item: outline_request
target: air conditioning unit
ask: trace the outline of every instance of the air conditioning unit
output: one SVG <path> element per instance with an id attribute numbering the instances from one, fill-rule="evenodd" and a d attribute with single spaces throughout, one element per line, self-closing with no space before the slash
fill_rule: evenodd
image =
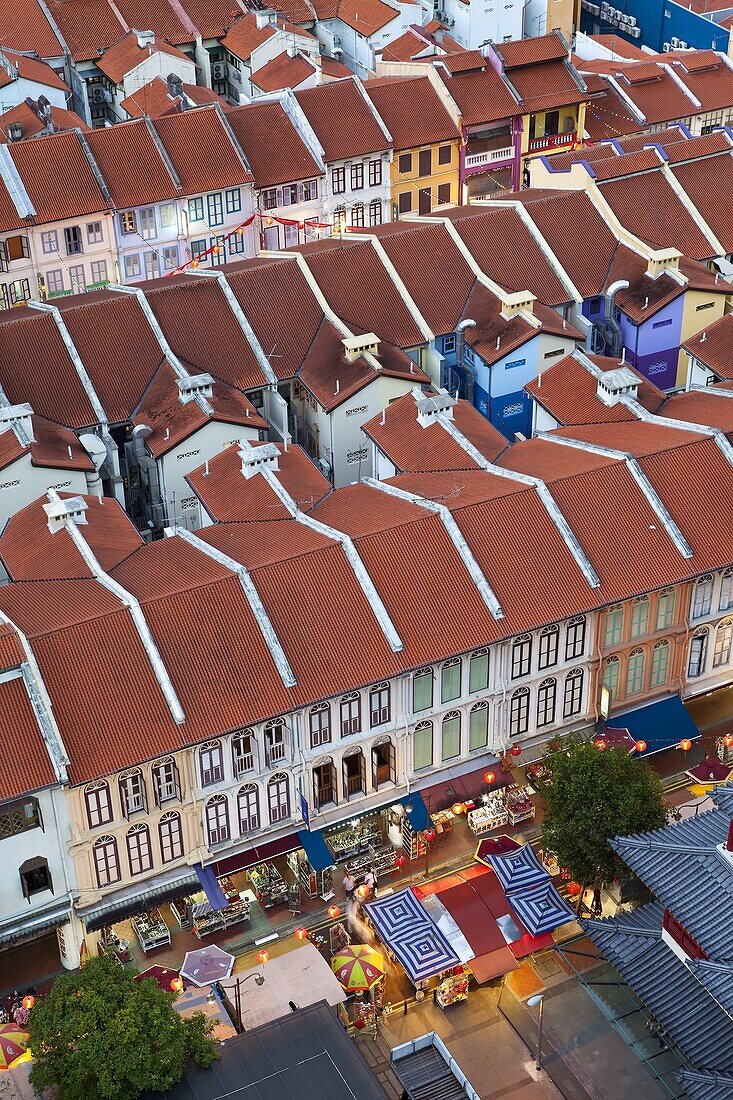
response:
<path id="1" fill-rule="evenodd" d="M 339 36 L 334 36 L 333 39 L 333 45 L 336 46 L 341 46 L 341 37 Z"/>
<path id="2" fill-rule="evenodd" d="M 90 99 L 92 104 L 97 105 L 104 105 L 107 101 L 105 94 L 105 89 L 98 85 L 95 85 L 90 90 Z"/>
<path id="3" fill-rule="evenodd" d="M 667 53 L 670 52 L 671 48 L 671 44 L 669 42 L 665 42 L 664 44 L 663 42 L 663 52 Z"/>
<path id="4" fill-rule="evenodd" d="M 680 40 L 676 36 L 672 36 L 670 43 L 671 49 L 677 49 L 680 45 Z"/>
<path id="5" fill-rule="evenodd" d="M 220 62 L 212 65 L 212 76 L 213 80 L 220 81 L 226 80 L 227 74 L 227 68 L 225 63 Z"/>
<path id="6" fill-rule="evenodd" d="M 687 49 L 688 45 L 686 41 L 679 40 L 679 41 L 678 45 L 680 49 Z"/>
<path id="7" fill-rule="evenodd" d="M 638 26 L 634 26 L 629 29 L 629 33 L 632 37 L 637 38 L 641 38 L 641 30 Z"/>

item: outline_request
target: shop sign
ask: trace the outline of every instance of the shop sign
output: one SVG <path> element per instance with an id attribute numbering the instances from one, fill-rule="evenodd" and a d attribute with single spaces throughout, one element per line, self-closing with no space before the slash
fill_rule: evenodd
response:
<path id="1" fill-rule="evenodd" d="M 303 820 L 307 829 L 310 830 L 309 806 L 302 789 L 302 783 L 299 779 L 298 788 L 300 807 Z"/>
<path id="2" fill-rule="evenodd" d="M 608 719 L 610 712 L 611 693 L 608 687 L 604 685 L 601 687 L 600 704 L 600 714 L 604 719 Z"/>

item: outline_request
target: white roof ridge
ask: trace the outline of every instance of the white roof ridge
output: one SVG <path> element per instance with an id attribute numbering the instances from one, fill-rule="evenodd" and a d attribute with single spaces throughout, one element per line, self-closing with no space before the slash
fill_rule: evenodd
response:
<path id="1" fill-rule="evenodd" d="M 53 303 L 31 300 L 26 305 L 41 312 L 49 313 L 52 317 L 79 379 L 91 406 L 97 417 L 100 425 L 107 426 L 109 422 L 108 418 L 71 336 L 58 308 Z"/>

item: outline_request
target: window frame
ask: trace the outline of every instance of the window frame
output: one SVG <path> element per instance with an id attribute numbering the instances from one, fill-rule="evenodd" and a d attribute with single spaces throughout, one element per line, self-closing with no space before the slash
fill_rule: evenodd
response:
<path id="1" fill-rule="evenodd" d="M 650 665 L 650 675 L 649 684 L 650 688 L 659 687 L 667 683 L 669 672 L 669 661 L 671 649 L 668 639 L 662 639 L 654 644 L 652 651 L 652 657 Z M 661 659 L 657 655 L 664 653 L 664 663 L 663 667 L 664 675 L 660 679 L 659 668 Z"/>
<path id="2" fill-rule="evenodd" d="M 391 718 L 391 694 L 389 682 L 384 681 L 371 687 L 369 692 L 370 714 L 370 728 L 376 728 L 389 722 Z"/>
<path id="3" fill-rule="evenodd" d="M 442 663 L 441 668 L 441 682 L 440 686 L 441 698 L 441 705 L 461 698 L 462 690 L 462 662 L 460 657 L 454 657 Z M 446 689 L 446 684 L 455 679 L 456 669 L 457 671 L 457 684 Z M 450 691 L 454 691 L 454 694 L 449 694 Z"/>
<path id="4" fill-rule="evenodd" d="M 415 670 L 412 677 L 412 714 L 420 714 L 432 710 L 434 703 L 434 673 L 432 667 Z M 416 687 L 418 682 L 427 681 L 429 677 L 429 702 L 427 706 L 416 708 Z"/>
<path id="5" fill-rule="evenodd" d="M 559 648 L 560 630 L 558 625 L 554 625 L 543 628 L 540 633 L 538 648 L 538 670 L 543 670 L 557 666 L 559 659 Z"/>
<path id="6" fill-rule="evenodd" d="M 270 776 L 267 783 L 267 801 L 270 824 L 274 825 L 281 821 L 288 819 L 291 815 L 290 800 L 290 787 L 288 775 L 283 772 L 278 772 Z M 284 792 L 285 798 L 281 797 Z"/>
<path id="7" fill-rule="evenodd" d="M 177 811 L 168 811 L 161 816 L 158 825 L 158 836 L 161 855 L 161 863 L 165 865 L 183 857 L 184 853 L 184 845 L 181 814 Z M 174 831 L 173 825 L 174 821 L 177 825 Z M 166 851 L 172 853 L 167 856 Z"/>
<path id="8" fill-rule="evenodd" d="M 512 681 L 528 675 L 531 669 L 532 653 L 532 635 L 528 633 L 519 636 L 515 638 L 512 644 L 511 657 L 511 670 L 510 677 Z"/>
<path id="9" fill-rule="evenodd" d="M 714 584 L 712 574 L 707 574 L 698 578 L 693 589 L 693 600 L 691 617 L 693 620 L 709 615 L 712 608 L 712 601 Z"/>
<path id="10" fill-rule="evenodd" d="M 92 846 L 92 857 L 98 889 L 102 889 L 121 881 L 121 870 L 118 847 L 116 838 L 111 835 L 105 835 L 95 840 Z M 109 872 L 112 867 L 117 871 L 113 878 Z M 102 877 L 102 868 L 107 873 Z M 103 858 L 99 859 L 102 852 Z"/>
<path id="11" fill-rule="evenodd" d="M 468 754 L 484 749 L 488 746 L 489 723 L 489 708 L 487 700 L 480 700 L 473 705 L 469 711 L 468 732 Z M 479 714 L 483 716 L 483 724 L 485 728 L 483 731 L 483 739 L 478 743 L 474 744 L 474 716 Z"/>
<path id="12" fill-rule="evenodd" d="M 113 821 L 114 815 L 109 784 L 105 780 L 86 785 L 84 789 L 84 798 L 87 821 L 90 829 L 96 829 Z M 106 804 L 106 817 L 102 810 L 101 800 L 96 796 L 104 792 Z M 95 820 L 95 811 L 99 814 L 98 820 Z M 92 808 L 92 800 L 97 804 Z"/>
<path id="13" fill-rule="evenodd" d="M 217 845 L 231 840 L 229 801 L 226 795 L 222 793 L 214 795 L 207 799 L 204 805 L 204 811 L 207 845 L 210 849 Z"/>
<path id="14" fill-rule="evenodd" d="M 342 738 L 361 732 L 361 693 L 357 691 L 342 696 L 339 703 L 339 716 Z"/>
<path id="15" fill-rule="evenodd" d="M 530 689 L 526 687 L 520 687 L 515 690 L 510 697 L 509 720 L 509 731 L 510 737 L 516 737 L 527 733 L 529 729 Z"/>
<path id="16" fill-rule="evenodd" d="M 310 748 L 316 748 L 331 743 L 332 738 L 331 719 L 331 710 L 329 702 L 323 702 L 310 708 L 309 717 Z"/>
<path id="17" fill-rule="evenodd" d="M 237 817 L 240 837 L 258 831 L 261 827 L 261 819 L 259 795 L 259 787 L 257 783 L 249 782 L 242 785 L 237 792 Z M 243 816 L 243 807 L 247 812 Z"/>
<path id="18" fill-rule="evenodd" d="M 137 823 L 127 830 L 125 839 L 127 851 L 128 865 L 131 877 L 136 877 L 153 869 L 153 857 L 149 826 L 144 823 Z"/>
<path id="19" fill-rule="evenodd" d="M 445 714 L 441 720 L 441 762 L 445 763 L 450 760 L 455 760 L 459 758 L 461 754 L 461 714 L 459 710 L 452 710 Z M 451 725 L 448 735 L 455 740 L 455 751 L 446 756 L 446 730 L 450 723 Z"/>
<path id="20" fill-rule="evenodd" d="M 469 683 L 468 685 L 469 695 L 477 691 L 481 691 L 488 690 L 490 665 L 489 647 L 482 647 L 472 652 L 469 658 Z M 485 665 L 485 675 L 480 683 L 477 687 L 473 682 L 474 670 L 476 665 L 480 668 L 479 662 Z"/>
<path id="21" fill-rule="evenodd" d="M 623 640 L 624 621 L 625 617 L 624 612 L 624 608 L 621 603 L 607 609 L 604 617 L 603 646 L 606 647 L 618 645 Z"/>
<path id="22" fill-rule="evenodd" d="M 585 646 L 587 623 L 585 616 L 576 616 L 568 622 L 566 630 L 565 649 L 565 660 L 567 661 L 576 659 L 584 653 Z"/>
<path id="23" fill-rule="evenodd" d="M 649 632 L 650 614 L 650 600 L 648 595 L 632 600 L 630 620 L 629 638 L 634 639 L 646 636 Z"/>
<path id="24" fill-rule="evenodd" d="M 201 788 L 212 786 L 223 781 L 224 777 L 224 762 L 222 743 L 217 739 L 206 743 L 199 748 L 199 774 Z"/>
<path id="25" fill-rule="evenodd" d="M 638 646 L 630 651 L 627 660 L 625 684 L 625 696 L 630 697 L 644 692 L 646 673 L 646 651 L 644 647 Z"/>
<path id="26" fill-rule="evenodd" d="M 582 703 L 584 680 L 584 670 L 579 668 L 569 670 L 565 678 L 563 696 L 563 719 L 574 718 L 582 712 Z"/>

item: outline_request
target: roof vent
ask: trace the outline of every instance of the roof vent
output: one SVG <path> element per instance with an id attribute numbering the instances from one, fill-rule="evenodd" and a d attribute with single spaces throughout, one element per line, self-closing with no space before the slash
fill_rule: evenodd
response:
<path id="1" fill-rule="evenodd" d="M 440 388 L 435 394 L 429 395 L 417 390 L 412 391 L 417 409 L 417 420 L 419 425 L 424 428 L 435 422 L 440 413 L 453 420 L 453 408 L 457 400 L 445 390 Z"/>
<path id="2" fill-rule="evenodd" d="M 12 405 L 0 408 L 0 433 L 12 428 L 21 442 L 34 442 L 33 426 L 32 422 L 33 410 L 28 403 Z"/>
<path id="3" fill-rule="evenodd" d="M 277 446 L 271 442 L 254 447 L 244 440 L 238 453 L 242 463 L 242 473 L 246 480 L 265 469 L 277 472 L 279 468 L 278 466 L 279 452 Z"/>
<path id="4" fill-rule="evenodd" d="M 257 28 L 261 29 L 269 25 L 277 24 L 277 12 L 274 10 L 265 8 L 254 12 Z"/>
<path id="5" fill-rule="evenodd" d="M 6 130 L 8 140 L 10 143 L 21 140 L 23 135 L 23 128 L 20 122 L 12 122 L 7 125 Z"/>
<path id="6" fill-rule="evenodd" d="M 679 262 L 682 254 L 675 248 L 666 248 L 653 251 L 648 258 L 648 263 L 646 273 L 648 277 L 655 279 L 671 270 L 679 270 Z"/>
<path id="7" fill-rule="evenodd" d="M 506 319 L 512 316 L 521 310 L 531 313 L 533 312 L 534 295 L 526 291 L 522 292 L 506 293 L 501 296 L 501 316 Z"/>
<path id="8" fill-rule="evenodd" d="M 135 32 L 137 38 L 137 42 L 140 49 L 153 48 L 155 45 L 155 33 L 151 30 L 144 31 L 139 31 Z"/>
<path id="9" fill-rule="evenodd" d="M 598 378 L 597 387 L 597 396 L 603 403 L 609 407 L 616 405 L 622 396 L 630 396 L 634 398 L 638 397 L 639 378 L 629 367 L 620 367 L 606 372 Z"/>
<path id="10" fill-rule="evenodd" d="M 344 347 L 346 360 L 349 362 L 353 362 L 366 353 L 370 353 L 374 355 L 378 354 L 379 344 L 379 339 L 375 333 L 371 332 L 356 336 L 349 337 L 341 339 Z"/>
<path id="11" fill-rule="evenodd" d="M 213 397 L 213 390 L 214 380 L 212 376 L 206 373 L 177 379 L 179 391 L 179 399 L 182 404 L 186 404 L 195 399 L 197 395 L 208 398 Z"/>
<path id="12" fill-rule="evenodd" d="M 54 491 L 52 496 L 49 492 L 49 503 L 43 505 L 47 518 L 48 529 L 52 535 L 67 526 L 71 522 L 78 524 L 87 524 L 85 513 L 87 509 L 86 501 L 80 496 L 61 499 Z"/>

